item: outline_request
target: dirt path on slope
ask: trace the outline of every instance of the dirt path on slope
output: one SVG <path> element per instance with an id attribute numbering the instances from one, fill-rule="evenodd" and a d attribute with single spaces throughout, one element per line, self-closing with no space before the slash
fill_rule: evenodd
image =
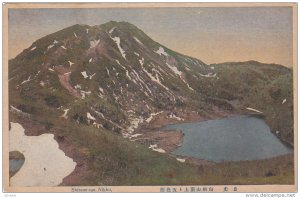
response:
<path id="1" fill-rule="evenodd" d="M 69 74 L 62 74 L 62 75 L 60 74 L 58 75 L 59 79 L 59 81 L 64 88 L 67 89 L 70 94 L 77 98 L 81 98 L 81 96 L 77 91 L 76 89 L 72 87 L 72 86 L 69 82 L 70 78 L 70 74 L 72 73 L 67 73 Z"/>
<path id="2" fill-rule="evenodd" d="M 70 80 L 71 70 L 63 67 L 64 66 L 58 65 L 60 66 L 55 66 L 54 69 L 58 74 L 60 84 L 73 96 L 77 98 L 81 98 L 81 96 L 77 91 L 70 83 Z"/>

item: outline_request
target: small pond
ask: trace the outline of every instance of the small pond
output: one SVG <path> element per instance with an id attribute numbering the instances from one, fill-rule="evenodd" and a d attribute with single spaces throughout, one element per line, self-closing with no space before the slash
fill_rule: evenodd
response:
<path id="1" fill-rule="evenodd" d="M 9 171 L 12 172 L 17 172 L 22 166 L 24 162 L 24 159 L 10 159 L 9 162 Z"/>

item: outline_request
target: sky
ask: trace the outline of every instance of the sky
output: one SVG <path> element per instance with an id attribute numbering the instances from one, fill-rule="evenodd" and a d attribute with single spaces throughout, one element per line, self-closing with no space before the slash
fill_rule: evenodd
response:
<path id="1" fill-rule="evenodd" d="M 71 9 L 67 8 L 61 9 L 55 8 L 45 9 L 9 9 L 9 58 L 13 58 L 23 50 L 31 45 L 35 40 L 54 32 L 75 24 L 99 25 L 111 21 L 125 21 L 134 24 L 154 40 L 163 45 L 177 52 L 197 58 L 208 64 L 216 63 L 254 60 L 266 63 L 275 63 L 290 67 L 292 66 L 293 56 L 293 16 L 291 7 L 189 7 L 187 8 L 119 8 Z"/>

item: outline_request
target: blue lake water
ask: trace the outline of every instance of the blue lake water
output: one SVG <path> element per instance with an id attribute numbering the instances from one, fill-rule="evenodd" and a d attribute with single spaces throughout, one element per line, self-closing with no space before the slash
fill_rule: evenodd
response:
<path id="1" fill-rule="evenodd" d="M 9 162 L 9 171 L 14 172 L 18 171 L 22 166 L 24 162 L 24 159 L 10 159 Z"/>
<path id="2" fill-rule="evenodd" d="M 182 131 L 184 134 L 184 138 L 182 146 L 176 149 L 173 153 L 178 155 L 194 157 L 199 159 L 203 159 L 216 162 L 227 161 L 251 160 L 268 158 L 285 154 L 291 153 L 293 149 L 290 149 L 280 142 L 276 136 L 270 132 L 270 129 L 264 120 L 258 118 L 245 116 L 238 116 L 215 120 L 211 120 L 202 122 L 190 123 L 185 123 L 170 125 L 161 128 L 164 130 L 173 130 Z"/>

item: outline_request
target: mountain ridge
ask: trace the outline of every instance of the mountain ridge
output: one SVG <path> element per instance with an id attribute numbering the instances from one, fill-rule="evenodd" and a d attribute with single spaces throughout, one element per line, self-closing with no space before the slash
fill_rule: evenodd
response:
<path id="1" fill-rule="evenodd" d="M 150 38 L 142 31 L 135 26 L 126 22 L 118 22 L 112 21 L 104 24 L 95 26 L 81 25 L 76 24 L 39 39 L 17 56 L 13 61 L 22 61 L 30 59 L 29 62 L 35 65 L 35 73 L 40 68 L 48 69 L 47 73 L 57 73 L 61 85 L 73 95 L 78 98 L 84 98 L 92 92 L 98 90 L 101 98 L 103 95 L 103 90 L 109 92 L 110 100 L 115 100 L 116 97 L 121 98 L 122 92 L 129 87 L 130 91 L 127 93 L 127 99 L 123 98 L 123 102 L 135 96 L 131 94 L 139 93 L 140 97 L 139 101 L 149 101 L 146 103 L 156 103 L 157 107 L 167 106 L 183 103 L 187 101 L 191 102 L 189 98 L 195 98 L 197 105 L 202 109 L 207 109 L 207 100 L 214 101 L 212 105 L 217 105 L 224 108 L 225 111 L 234 109 L 231 104 L 223 99 L 233 99 L 237 97 L 227 91 L 225 95 L 222 91 L 225 98 L 212 93 L 206 94 L 212 90 L 203 91 L 203 89 L 213 89 L 214 84 L 219 82 L 218 70 L 219 65 L 257 65 L 268 70 L 270 66 L 276 66 L 278 75 L 284 74 L 284 70 L 278 65 L 270 64 L 265 64 L 254 61 L 208 65 L 197 59 L 184 56 L 165 47 L 154 41 Z M 114 92 L 111 92 L 111 87 L 115 87 L 120 81 L 128 87 L 121 87 L 121 90 L 115 90 L 121 95 L 117 96 Z M 91 85 L 93 90 L 82 90 L 81 86 L 91 89 Z M 99 83 L 106 87 L 95 87 Z M 154 96 L 155 101 L 151 100 L 150 94 Z M 25 81 L 29 77 L 25 77 L 21 83 Z M 202 81 L 209 84 L 203 86 Z M 116 76 L 110 76 L 113 72 Z M 125 105 L 128 111 L 130 107 Z M 20 66 L 22 64 L 11 64 Z M 121 104 L 115 103 L 118 107 Z M 11 72 L 15 69 L 11 67 Z M 150 109 L 149 114 L 153 113 Z M 145 109 L 138 112 L 146 111 Z M 155 90 L 155 94 L 151 93 Z"/>
<path id="2" fill-rule="evenodd" d="M 28 50 L 33 47 L 36 42 L 52 35 L 54 35 L 63 31 L 66 31 L 70 29 L 87 28 L 99 28 L 103 26 L 109 27 L 113 25 L 123 24 L 121 25 L 123 26 L 128 25 L 141 32 L 146 35 L 143 31 L 133 24 L 125 21 L 119 21 L 121 22 L 114 21 L 110 21 L 99 25 L 95 25 L 79 24 L 75 24 L 62 29 L 55 32 L 42 37 L 39 39 L 35 41 L 27 48 L 26 48 L 20 53 L 17 56 L 24 52 L 26 50 Z M 229 61 L 217 63 L 206 64 L 203 62 L 206 65 L 212 65 L 227 64 L 231 64 L 235 63 L 237 64 L 246 63 L 250 63 L 250 62 L 258 64 L 267 64 L 272 65 L 283 66 L 287 68 L 292 69 L 291 67 L 288 67 L 281 64 L 275 63 L 268 63 L 262 62 L 255 60 L 249 59 L 251 60 L 239 61 Z M 181 55 L 191 58 L 197 59 L 202 62 L 202 61 L 197 58 L 184 54 L 177 52 L 180 56 Z M 168 49 L 169 50 L 174 51 L 164 46 L 166 45 L 162 45 L 163 47 Z M 10 58 L 13 59 L 18 58 L 16 57 L 14 58 Z M 147 38 L 151 39 L 153 41 L 150 37 Z M 154 42 L 158 43 L 155 41 L 154 41 Z"/>

